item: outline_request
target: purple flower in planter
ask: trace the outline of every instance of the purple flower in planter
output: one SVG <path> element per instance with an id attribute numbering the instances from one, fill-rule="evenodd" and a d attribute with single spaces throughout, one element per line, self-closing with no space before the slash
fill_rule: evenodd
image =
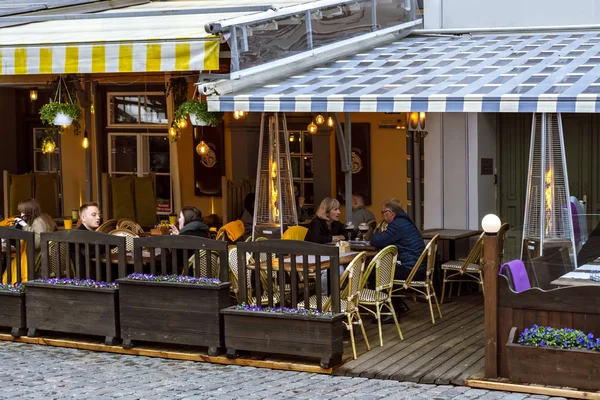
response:
<path id="1" fill-rule="evenodd" d="M 547 344 L 543 341 L 540 342 L 540 347 L 543 347 Z"/>
<path id="2" fill-rule="evenodd" d="M 81 279 L 61 278 L 51 278 L 47 279 L 37 279 L 31 282 L 36 282 L 49 284 L 69 286 L 78 286 L 98 288 L 112 288 L 110 289 L 118 288 L 118 284 L 114 282 L 109 283 L 101 281 L 96 281 L 91 279 L 79 280 Z"/>
<path id="3" fill-rule="evenodd" d="M 23 292 L 24 290 L 24 286 L 20 283 L 17 283 L 13 284 L 0 284 L 0 291 L 15 292 Z"/>
<path id="4" fill-rule="evenodd" d="M 162 282 L 172 282 L 179 283 L 201 285 L 199 284 L 212 285 L 216 285 L 220 283 L 220 280 L 216 278 L 205 278 L 203 277 L 197 278 L 181 275 L 158 275 L 137 273 L 133 273 L 129 275 L 128 274 L 127 279 L 143 281 Z"/>
<path id="5" fill-rule="evenodd" d="M 253 311 L 262 312 L 282 314 L 298 315 L 309 316 L 332 316 L 332 313 L 328 311 L 322 312 L 312 309 L 297 308 L 277 307 L 271 307 L 251 306 L 243 303 L 236 306 L 237 311 L 238 310 Z"/>

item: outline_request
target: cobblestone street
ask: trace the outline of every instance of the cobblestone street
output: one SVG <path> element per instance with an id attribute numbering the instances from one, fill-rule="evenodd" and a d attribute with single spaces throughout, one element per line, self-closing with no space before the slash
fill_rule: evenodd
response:
<path id="1" fill-rule="evenodd" d="M 360 378 L 339 377 L 316 374 L 222 365 L 94 352 L 63 348 L 6 342 L 0 342 L 0 399 L 42 399 L 46 400 L 70 398 L 91 400 L 108 399 L 335 399 L 502 399 L 510 400 L 527 399 L 548 399 L 548 396 L 529 396 L 522 394 L 472 389 L 466 387 L 440 386 Z"/>

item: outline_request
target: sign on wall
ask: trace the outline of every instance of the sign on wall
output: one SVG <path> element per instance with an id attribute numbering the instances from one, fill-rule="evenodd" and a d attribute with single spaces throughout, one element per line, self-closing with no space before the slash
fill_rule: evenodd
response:
<path id="1" fill-rule="evenodd" d="M 372 201 L 371 198 L 371 179 L 370 146 L 370 123 L 351 123 L 351 138 L 352 156 L 351 160 L 352 176 L 352 192 L 364 195 L 366 205 L 370 205 Z M 345 175 L 341 168 L 340 156 L 338 144 L 336 139 L 336 190 L 337 198 L 343 205 L 345 201 Z"/>
<path id="2" fill-rule="evenodd" d="M 221 179 L 225 174 L 225 159 L 223 123 L 216 127 L 202 126 L 194 127 L 193 142 L 194 186 L 196 196 L 222 196 Z M 196 149 L 202 139 L 207 144 L 208 150 L 205 154 L 199 155 Z"/>

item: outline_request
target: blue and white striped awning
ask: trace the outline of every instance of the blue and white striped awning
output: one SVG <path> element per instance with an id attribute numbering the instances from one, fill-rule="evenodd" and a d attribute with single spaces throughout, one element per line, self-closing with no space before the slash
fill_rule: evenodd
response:
<path id="1" fill-rule="evenodd" d="M 588 32 L 517 34 L 486 34 L 455 36 L 412 36 L 345 59 L 340 59 L 286 78 L 235 93 L 208 97 L 209 109 L 218 111 L 351 112 L 400 112 L 417 111 L 440 112 L 580 112 L 591 113 L 600 112 L 600 32 Z"/>

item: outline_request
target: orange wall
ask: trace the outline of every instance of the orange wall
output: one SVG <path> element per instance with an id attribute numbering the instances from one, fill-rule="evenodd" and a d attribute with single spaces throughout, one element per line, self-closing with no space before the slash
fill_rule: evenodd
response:
<path id="1" fill-rule="evenodd" d="M 67 128 L 61 136 L 61 152 L 63 191 L 63 215 L 71 215 L 71 210 L 79 208 L 81 202 L 85 201 L 85 182 L 86 178 L 85 159 L 85 151 L 82 146 L 83 133 L 86 125 L 81 120 L 81 135 L 75 136 L 73 132 L 73 127 Z"/>
<path id="2" fill-rule="evenodd" d="M 380 219 L 381 203 L 393 196 L 401 201 L 405 210 L 407 205 L 406 134 L 405 130 L 387 129 L 379 128 L 379 121 L 394 119 L 383 113 L 352 113 L 352 122 L 370 122 L 371 152 L 371 183 L 372 205 L 365 207 L 372 211 L 378 220 Z M 335 194 L 335 157 L 339 157 L 334 146 L 335 138 L 332 134 L 331 150 L 332 154 L 331 160 L 332 182 L 332 195 Z M 342 215 L 345 215 L 345 207 L 342 205 Z M 344 115 L 340 113 L 341 123 Z"/>

